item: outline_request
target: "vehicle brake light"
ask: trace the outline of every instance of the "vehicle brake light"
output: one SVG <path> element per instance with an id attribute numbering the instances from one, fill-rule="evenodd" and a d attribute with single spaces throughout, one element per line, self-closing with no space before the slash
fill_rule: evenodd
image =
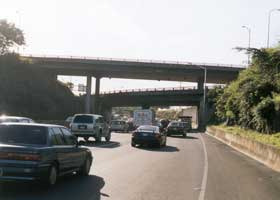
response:
<path id="1" fill-rule="evenodd" d="M 160 138 L 161 136 L 161 134 L 160 133 L 156 133 L 155 136 L 156 138 Z"/>
<path id="2" fill-rule="evenodd" d="M 0 159 L 5 160 L 15 160 L 32 161 L 39 161 L 41 160 L 41 156 L 38 154 L 27 154 L 15 153 L 1 152 L 0 155 Z"/>

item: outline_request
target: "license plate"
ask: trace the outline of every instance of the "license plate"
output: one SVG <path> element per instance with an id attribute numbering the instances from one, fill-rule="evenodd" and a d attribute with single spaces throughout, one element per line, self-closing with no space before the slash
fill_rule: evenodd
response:
<path id="1" fill-rule="evenodd" d="M 3 170 L 4 169 L 0 168 L 0 177 L 3 176 Z"/>
<path id="2" fill-rule="evenodd" d="M 146 133 L 142 133 L 142 136 L 148 136 L 148 134 Z"/>
<path id="3" fill-rule="evenodd" d="M 81 125 L 77 128 L 82 129 L 83 129 L 83 130 L 87 128 L 87 126 L 85 125 Z"/>

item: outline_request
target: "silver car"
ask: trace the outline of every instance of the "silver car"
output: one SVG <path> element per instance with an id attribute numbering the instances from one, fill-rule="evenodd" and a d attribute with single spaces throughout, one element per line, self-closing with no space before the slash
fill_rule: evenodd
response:
<path id="1" fill-rule="evenodd" d="M 31 119 L 26 117 L 13 116 L 9 116 L 3 115 L 1 116 L 0 117 L 0 123 L 12 122 L 19 123 L 33 123 L 35 122 Z"/>
<path id="2" fill-rule="evenodd" d="M 94 137 L 97 142 L 98 142 L 102 141 L 101 140 L 103 136 L 107 142 L 111 140 L 111 134 L 108 125 L 104 119 L 104 117 L 100 115 L 90 114 L 75 114 L 70 125 L 71 132 L 76 136 L 78 137 L 82 137 L 87 141 L 88 141 L 90 137 Z"/>
<path id="3" fill-rule="evenodd" d="M 122 120 L 112 120 L 110 126 L 110 130 L 113 131 L 117 131 L 128 132 L 129 125 L 124 121 Z"/>

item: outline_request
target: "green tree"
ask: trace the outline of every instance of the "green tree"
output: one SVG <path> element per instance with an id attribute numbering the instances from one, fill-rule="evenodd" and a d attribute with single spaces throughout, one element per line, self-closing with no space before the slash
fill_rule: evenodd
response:
<path id="1" fill-rule="evenodd" d="M 9 52 L 10 48 L 16 46 L 14 45 L 18 45 L 20 46 L 25 44 L 25 41 L 23 33 L 18 27 L 17 29 L 13 23 L 9 23 L 5 20 L 0 20 L 0 55 L 3 55 Z"/>
<path id="2" fill-rule="evenodd" d="M 241 127 L 253 129 L 265 133 L 272 133 L 280 129 L 277 125 L 277 116 L 279 116 L 279 107 L 280 81 L 279 66 L 280 68 L 280 47 L 265 49 L 251 49 L 247 50 L 252 54 L 252 65 L 247 69 L 241 72 L 237 80 L 228 85 L 218 99 L 216 105 L 217 111 L 217 115 L 229 125 L 240 125 Z"/>

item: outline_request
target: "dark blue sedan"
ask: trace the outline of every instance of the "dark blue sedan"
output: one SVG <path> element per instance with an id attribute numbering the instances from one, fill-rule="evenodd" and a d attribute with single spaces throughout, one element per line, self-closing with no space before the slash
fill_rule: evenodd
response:
<path id="1" fill-rule="evenodd" d="M 49 185 L 55 185 L 58 177 L 75 172 L 81 175 L 87 175 L 89 174 L 93 158 L 90 150 L 79 146 L 76 138 L 66 127 L 55 125 L 33 124 L 5 123 L 0 125 L 0 182 L 7 181 L 41 181 Z"/>
<path id="2" fill-rule="evenodd" d="M 158 147 L 166 146 L 166 135 L 164 131 L 161 131 L 159 127 L 157 126 L 146 125 L 138 127 L 132 134 L 131 143 L 132 148 L 133 147 L 136 147 L 136 145 L 154 145 Z"/>

